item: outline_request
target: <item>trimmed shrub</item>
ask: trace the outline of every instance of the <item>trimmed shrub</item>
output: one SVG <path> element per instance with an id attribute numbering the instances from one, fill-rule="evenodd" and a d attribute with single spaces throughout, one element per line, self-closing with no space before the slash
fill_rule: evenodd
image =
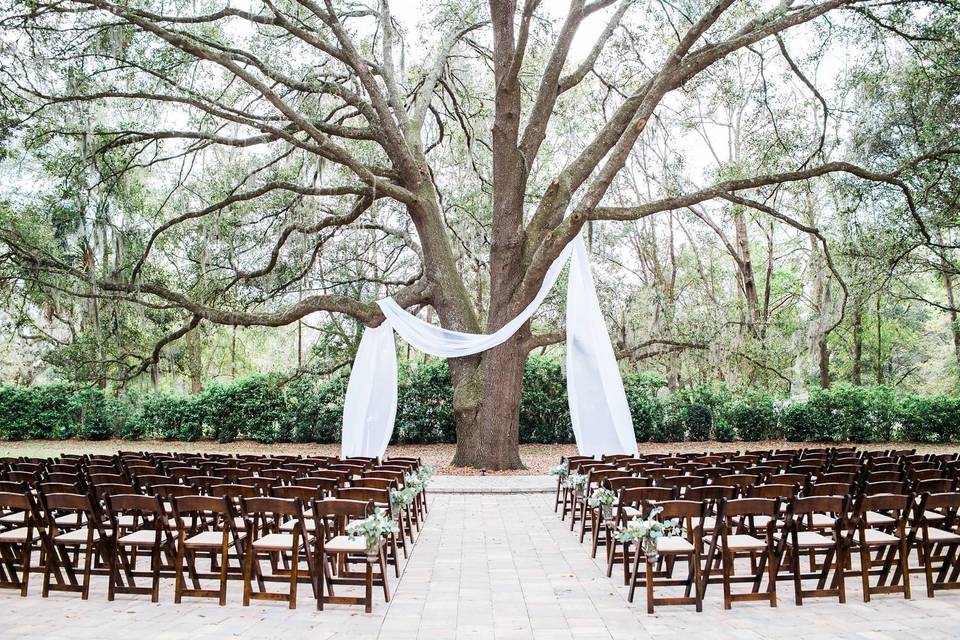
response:
<path id="1" fill-rule="evenodd" d="M 200 396 L 209 433 L 205 430 L 204 435 L 213 438 L 222 443 L 232 442 L 238 439 L 251 439 L 261 443 L 270 443 L 289 440 L 289 434 L 281 430 L 281 424 L 286 422 L 284 396 L 277 377 L 268 375 L 253 375 L 229 385 L 211 384 Z"/>
<path id="2" fill-rule="evenodd" d="M 747 390 L 727 400 L 720 406 L 720 414 L 723 418 L 715 428 L 715 439 L 727 442 L 736 439 L 746 441 L 753 441 L 769 439 L 777 436 L 777 417 L 775 413 L 773 397 L 764 391 Z"/>
<path id="3" fill-rule="evenodd" d="M 664 404 L 657 395 L 659 390 L 666 387 L 666 381 L 661 375 L 639 372 L 624 374 L 623 379 L 625 391 L 633 422 L 635 435 L 638 442 L 645 442 L 653 440 L 664 433 Z"/>
<path id="4" fill-rule="evenodd" d="M 525 443 L 572 443 L 574 439 L 566 389 L 566 380 L 558 360 L 543 356 L 530 356 L 525 363 L 523 379 L 523 390 L 520 406 L 520 442 Z"/>
<path id="5" fill-rule="evenodd" d="M 904 440 L 933 443 L 960 443 L 960 399 L 940 395 L 932 396 L 909 395 L 900 399 L 896 409 L 901 432 L 897 435 Z"/>
<path id="6" fill-rule="evenodd" d="M 456 436 L 453 407 L 453 389 L 446 360 L 431 360 L 426 363 L 413 367 L 405 366 L 400 371 L 397 417 L 392 441 L 398 443 L 417 443 L 430 444 L 455 442 Z"/>

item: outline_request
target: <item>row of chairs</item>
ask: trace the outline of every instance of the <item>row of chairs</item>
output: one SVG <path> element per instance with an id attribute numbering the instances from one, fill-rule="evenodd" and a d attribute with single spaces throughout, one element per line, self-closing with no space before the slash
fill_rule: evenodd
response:
<path id="1" fill-rule="evenodd" d="M 120 593 L 146 593 L 157 602 L 161 577 L 174 578 L 174 600 L 179 603 L 184 596 L 215 597 L 225 605 L 228 581 L 242 580 L 244 606 L 253 599 L 282 600 L 296 608 L 298 584 L 310 584 L 319 609 L 326 603 L 363 604 L 370 613 L 374 586 L 382 587 L 385 600 L 389 600 L 388 566 L 399 576 L 401 547 L 406 558 L 428 509 L 424 490 L 409 504 L 396 504 L 392 497 L 422 470 L 420 459 L 404 458 L 322 461 L 318 464 L 292 459 L 248 469 L 250 476 L 232 478 L 216 472 L 236 465 L 206 467 L 204 477 L 174 472 L 190 460 L 156 460 L 156 454 L 125 453 L 108 459 L 63 456 L 53 461 L 7 461 L 0 480 L 0 587 L 17 589 L 26 597 L 31 573 L 43 572 L 43 598 L 53 591 L 77 592 L 88 598 L 92 576 L 106 575 L 108 600 Z M 399 533 L 385 539 L 375 554 L 367 554 L 364 541 L 346 536 L 346 525 L 380 508 L 398 524 Z M 338 585 L 363 585 L 364 597 L 345 596 L 334 591 Z M 270 592 L 267 583 L 287 582 L 287 593 Z M 201 581 L 217 580 L 216 588 L 204 588 Z M 149 578 L 150 586 L 137 585 L 137 578 Z M 210 565 L 202 571 L 199 562 L 202 558 Z M 40 464 L 40 468 L 22 468 L 23 464 Z M 293 471 L 298 475 L 277 474 L 273 471 Z M 72 472 L 71 479 L 53 476 Z M 328 474 L 345 466 L 344 474 Z M 31 473 L 30 479 L 12 474 Z"/>
<path id="2" fill-rule="evenodd" d="M 603 544 L 607 555 L 607 576 L 620 562 L 630 602 L 637 587 L 646 588 L 648 612 L 659 604 L 693 604 L 700 612 L 707 585 L 722 583 L 724 608 L 739 600 L 765 600 L 776 606 L 776 584 L 784 580 L 793 581 L 796 604 L 801 605 L 805 597 L 832 596 L 846 602 L 846 577 L 859 576 L 865 601 L 880 593 L 901 593 L 910 598 L 910 574 L 923 572 L 929 597 L 940 590 L 960 588 L 960 531 L 957 514 L 960 504 L 956 456 L 916 458 L 912 451 L 865 455 L 852 450 L 808 449 L 799 451 L 762 453 L 732 474 L 726 465 L 739 453 L 683 457 L 683 461 L 708 465 L 680 468 L 682 475 L 657 473 L 663 457 L 639 460 L 627 456 L 600 461 L 582 458 L 565 460 L 571 472 L 588 476 L 583 491 L 559 485 L 554 509 L 563 508 L 561 517 L 579 515 L 581 543 L 588 525 L 593 532 L 592 554 Z M 655 506 L 663 509 L 656 516 L 660 520 L 678 519 L 685 535 L 660 538 L 655 559 L 647 557 L 643 549 L 617 538 L 631 520 L 650 517 Z M 615 505 L 606 516 L 602 507 L 591 507 L 590 496 L 603 488 L 618 494 Z M 654 587 L 684 587 L 680 597 L 655 597 Z M 752 589 L 746 593 L 733 593 L 733 584 L 748 582 Z M 687 575 L 676 577 L 676 563 L 686 563 Z M 745 558 L 750 568 L 744 576 L 736 573 Z M 672 471 L 686 463 L 668 459 Z M 720 466 L 724 472 L 699 472 Z M 720 458 L 702 463 L 703 456 Z M 880 475 L 897 471 L 897 477 Z M 805 556 L 809 567 L 800 567 Z"/>

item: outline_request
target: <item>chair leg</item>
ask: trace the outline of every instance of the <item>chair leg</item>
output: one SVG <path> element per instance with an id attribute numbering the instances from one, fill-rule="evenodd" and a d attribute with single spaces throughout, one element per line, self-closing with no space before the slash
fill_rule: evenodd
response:
<path id="1" fill-rule="evenodd" d="M 901 535 L 900 544 L 900 563 L 903 579 L 904 599 L 912 599 L 909 566 L 909 549 L 905 534 Z"/>
<path id="2" fill-rule="evenodd" d="M 292 552 L 292 556 L 290 572 L 290 582 L 289 605 L 289 609 L 296 609 L 297 601 L 298 576 L 299 564 L 299 542 L 295 533 L 294 538 L 294 547 Z"/>
<path id="3" fill-rule="evenodd" d="M 26 597 L 28 592 L 28 588 L 30 572 L 30 565 L 32 550 L 32 544 L 27 540 L 22 546 L 22 565 L 21 580 L 21 597 Z"/>
<path id="4" fill-rule="evenodd" d="M 647 614 L 654 614 L 654 600 L 653 577 L 653 568 L 650 562 L 645 562 L 646 595 L 647 603 Z"/>
<path id="5" fill-rule="evenodd" d="M 251 545 L 248 544 L 244 560 L 243 579 L 243 606 L 249 606 L 251 593 L 251 576 L 253 563 L 255 559 L 255 552 Z"/>
<path id="6" fill-rule="evenodd" d="M 183 565 L 185 557 L 185 547 L 182 533 L 181 535 L 177 551 L 175 571 L 175 594 L 174 601 L 176 605 L 181 603 L 184 579 L 183 574 Z"/>
<path id="7" fill-rule="evenodd" d="M 372 613 L 372 601 L 373 579 L 373 572 L 372 563 L 367 560 L 366 565 L 365 588 L 365 613 Z"/>
<path id="8" fill-rule="evenodd" d="M 229 544 L 225 541 L 222 545 L 220 553 L 221 553 L 219 598 L 219 602 L 220 606 L 225 606 L 226 604 L 228 577 L 229 561 Z"/>
<path id="9" fill-rule="evenodd" d="M 861 567 L 861 575 L 863 591 L 863 599 L 865 603 L 869 603 L 871 598 L 869 578 L 869 573 L 871 565 L 871 558 L 869 550 L 866 545 L 861 543 L 860 547 Z"/>
<path id="10" fill-rule="evenodd" d="M 390 602 L 390 592 L 388 584 L 387 574 L 386 547 L 381 548 L 379 561 L 385 602 Z"/>

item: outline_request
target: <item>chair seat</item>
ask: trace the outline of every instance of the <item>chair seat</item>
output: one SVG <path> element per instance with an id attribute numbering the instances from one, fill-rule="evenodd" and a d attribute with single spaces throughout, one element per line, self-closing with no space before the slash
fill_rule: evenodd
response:
<path id="1" fill-rule="evenodd" d="M 122 536 L 118 538 L 117 542 L 122 545 L 127 546 L 154 546 L 156 542 L 156 531 L 152 529 L 142 529 Z M 163 541 L 163 537 L 161 533 L 161 541 Z"/>
<path id="2" fill-rule="evenodd" d="M 293 534 L 281 533 L 271 533 L 253 541 L 253 547 L 260 550 L 283 551 L 293 551 Z"/>
<path id="3" fill-rule="evenodd" d="M 54 537 L 55 542 L 64 544 L 77 543 L 84 543 L 87 541 L 88 533 L 88 527 L 83 527 L 66 533 L 60 534 Z M 92 533 L 92 541 L 95 542 L 100 539 L 100 534 L 95 528 Z"/>
<path id="4" fill-rule="evenodd" d="M 890 534 L 878 530 L 867 528 L 865 531 L 865 541 L 868 546 L 875 545 L 883 545 L 899 543 L 899 538 L 895 535 Z"/>
<path id="5" fill-rule="evenodd" d="M 9 543 L 21 543 L 27 541 L 27 537 L 28 527 L 22 527 L 0 532 L 0 542 Z M 30 542 L 39 539 L 39 533 L 35 528 L 31 533 Z"/>
<path id="6" fill-rule="evenodd" d="M 629 518 L 633 518 L 641 516 L 641 511 L 634 507 L 629 506 L 625 506 L 623 509 L 624 515 Z"/>
<path id="7" fill-rule="evenodd" d="M 879 526 L 893 524 L 897 521 L 894 518 L 878 512 L 868 511 L 866 514 L 866 521 L 868 526 Z"/>
<path id="8" fill-rule="evenodd" d="M 830 528 L 834 526 L 836 522 L 836 518 L 833 517 L 826 514 L 814 513 L 810 519 L 804 517 L 803 519 L 804 523 L 815 528 Z"/>
<path id="9" fill-rule="evenodd" d="M 0 523 L 7 524 L 22 525 L 26 523 L 26 515 L 24 511 L 20 511 L 12 513 L 0 517 Z"/>
<path id="10" fill-rule="evenodd" d="M 75 513 L 68 513 L 55 518 L 55 523 L 59 526 L 79 526 L 86 522 L 86 517 L 79 517 L 79 525 L 78 524 L 78 515 Z"/>
<path id="11" fill-rule="evenodd" d="M 943 514 L 935 511 L 930 511 L 924 510 L 923 517 L 929 522 L 942 522 L 947 517 Z"/>
<path id="12" fill-rule="evenodd" d="M 664 536 L 657 539 L 656 544 L 658 553 L 688 553 L 694 551 L 694 547 L 686 538 L 679 536 Z"/>
<path id="13" fill-rule="evenodd" d="M 223 542 L 223 531 L 205 531 L 192 536 L 184 540 L 184 546 L 188 548 L 219 548 Z M 228 535 L 228 544 L 231 538 Z"/>
<path id="14" fill-rule="evenodd" d="M 710 532 L 715 531 L 716 527 L 716 518 L 712 516 L 706 516 L 703 520 L 703 530 L 706 532 Z"/>
<path id="15" fill-rule="evenodd" d="M 366 551 L 366 545 L 365 538 L 361 537 L 357 537 L 352 539 L 348 536 L 344 535 L 340 535 L 333 538 L 324 544 L 324 550 L 329 553 L 361 553 Z"/>
<path id="16" fill-rule="evenodd" d="M 928 532 L 929 540 L 935 542 L 960 542 L 960 534 L 942 529 L 933 527 L 928 527 L 927 532 Z"/>
<path id="17" fill-rule="evenodd" d="M 767 545 L 765 541 L 746 534 L 727 535 L 727 548 L 733 551 L 741 551 L 760 550 L 765 549 Z"/>
<path id="18" fill-rule="evenodd" d="M 825 548 L 835 546 L 834 539 L 812 531 L 801 531 L 797 533 L 797 542 L 799 548 Z M 786 539 L 788 544 L 793 544 L 793 537 L 787 534 Z M 779 540 L 783 535 L 779 533 L 775 533 L 774 538 Z"/>
<path id="19" fill-rule="evenodd" d="M 294 520 L 289 520 L 283 523 L 280 528 L 282 532 L 292 532 L 298 522 Z M 311 519 L 305 519 L 304 524 L 306 531 L 311 532 L 316 532 L 316 524 L 315 520 Z"/>

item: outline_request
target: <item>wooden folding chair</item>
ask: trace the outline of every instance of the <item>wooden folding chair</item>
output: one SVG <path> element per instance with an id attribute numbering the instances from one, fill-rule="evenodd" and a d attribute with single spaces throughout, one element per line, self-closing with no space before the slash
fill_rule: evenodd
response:
<path id="1" fill-rule="evenodd" d="M 159 497 L 134 494 L 111 494 L 106 496 L 107 513 L 113 534 L 108 552 L 110 577 L 108 588 L 108 601 L 113 601 L 116 593 L 135 594 L 150 594 L 152 602 L 158 602 L 162 562 L 161 554 L 166 554 L 171 561 L 175 557 L 173 540 L 168 527 L 165 510 Z M 150 571 L 145 573 L 136 571 L 137 555 L 142 548 L 150 551 Z M 151 587 L 137 587 L 135 580 L 136 575 L 148 575 L 151 579 Z M 123 515 L 132 518 L 128 527 L 120 520 Z M 126 585 L 121 580 L 121 569 L 126 579 Z"/>
<path id="2" fill-rule="evenodd" d="M 709 567 L 714 558 L 719 557 L 721 566 L 724 603 L 724 609 L 730 609 L 733 602 L 767 600 L 772 608 L 777 606 L 776 593 L 776 548 L 773 536 L 779 511 L 779 500 L 775 498 L 743 498 L 731 500 L 721 500 L 718 510 L 717 530 L 712 537 L 707 559 Z M 749 575 L 734 576 L 736 559 L 745 555 L 751 557 L 760 556 L 760 562 Z M 733 593 L 731 586 L 735 583 L 752 583 L 752 590 L 748 593 Z M 701 592 L 705 592 L 706 585 L 714 581 L 707 570 L 704 574 Z M 766 592 L 760 592 L 765 569 L 767 573 L 768 584 Z M 764 520 L 766 525 L 758 526 L 756 519 Z"/>
<path id="3" fill-rule="evenodd" d="M 23 514 L 22 526 L 0 531 L 0 562 L 6 571 L 0 572 L 0 588 L 19 590 L 21 597 L 27 597 L 33 544 L 40 538 L 34 515 L 36 510 L 29 495 L 29 491 L 24 484 L 23 493 L 7 492 L 0 492 L 0 511 L 9 511 Z"/>
<path id="4" fill-rule="evenodd" d="M 656 517 L 662 521 L 678 518 L 687 535 L 666 536 L 656 539 L 656 548 L 661 568 L 657 568 L 644 556 L 645 552 L 641 545 L 636 545 L 627 601 L 633 602 L 635 589 L 639 586 L 645 587 L 648 614 L 653 614 L 656 605 L 695 605 L 697 612 L 702 611 L 701 583 L 701 554 L 703 529 L 704 503 L 684 500 L 673 500 L 656 503 L 663 511 Z M 686 588 L 684 596 L 655 597 L 654 587 L 681 586 Z M 673 573 L 677 558 L 687 562 L 687 577 L 674 579 Z M 644 575 L 640 574 L 641 561 L 644 566 Z"/>
<path id="5" fill-rule="evenodd" d="M 777 555 L 778 569 L 784 563 L 784 556 L 788 556 L 789 576 L 793 581 L 796 605 L 802 606 L 804 597 L 837 597 L 841 604 L 846 602 L 845 580 L 834 580 L 830 589 L 826 586 L 831 568 L 836 576 L 842 574 L 847 564 L 846 539 L 848 528 L 847 515 L 848 503 L 847 497 L 835 496 L 798 497 L 790 501 L 782 531 L 774 534 L 779 543 Z M 811 554 L 811 573 L 802 573 L 800 559 L 803 552 Z M 818 572 L 814 572 L 814 556 L 818 551 L 826 554 Z M 832 521 L 829 530 L 814 522 L 817 514 Z M 806 579 L 817 579 L 817 588 L 805 590 L 802 583 Z M 776 574 L 780 579 L 781 575 L 777 570 Z"/>
<path id="6" fill-rule="evenodd" d="M 872 595 L 880 594 L 903 593 L 906 600 L 911 597 L 910 573 L 908 564 L 909 547 L 906 529 L 908 518 L 914 505 L 912 495 L 882 493 L 874 495 L 860 495 L 854 510 L 853 526 L 856 535 L 851 537 L 851 550 L 860 552 L 860 575 L 862 580 L 864 602 L 869 602 Z M 899 570 L 894 575 L 890 585 L 886 584 L 895 562 L 899 565 Z M 871 575 L 878 576 L 876 585 L 869 584 Z M 876 552 L 876 558 L 871 558 L 871 552 Z"/>
<path id="7" fill-rule="evenodd" d="M 300 558 L 310 554 L 310 539 L 305 527 L 302 503 L 299 498 L 254 497 L 241 499 L 241 506 L 246 525 L 246 547 L 244 553 L 244 566 L 243 581 L 244 585 L 243 606 L 249 606 L 250 599 L 287 601 L 290 609 L 296 609 Z M 288 593 L 267 592 L 265 585 L 267 581 L 286 581 L 290 584 Z M 259 558 L 260 554 L 270 554 L 274 572 L 268 576 L 263 574 Z M 277 571 L 277 557 L 283 554 L 290 554 L 288 577 Z M 312 569 L 313 563 L 308 559 L 308 571 L 311 583 L 316 593 L 316 574 Z M 288 520 L 293 520 L 294 524 L 289 532 L 280 531 L 282 524 Z M 252 581 L 256 577 L 259 591 L 253 592 Z"/>
<path id="8" fill-rule="evenodd" d="M 312 511 L 320 526 L 316 547 L 317 565 L 322 573 L 319 577 L 319 595 L 317 603 L 318 610 L 322 610 L 325 604 L 363 604 L 367 613 L 372 612 L 372 592 L 375 585 L 382 585 L 385 601 L 389 602 L 390 598 L 386 567 L 386 544 L 381 540 L 376 560 L 366 555 L 366 540 L 360 536 L 354 539 L 345 534 L 345 527 L 349 520 L 365 518 L 374 511 L 374 503 L 340 499 L 314 501 Z M 361 585 L 365 587 L 364 597 L 337 596 L 334 592 L 335 585 Z M 349 570 L 349 564 L 360 561 L 366 565 L 362 575 Z M 374 562 L 379 565 L 379 573 L 373 571 Z M 331 571 L 331 565 L 337 570 Z"/>
<path id="9" fill-rule="evenodd" d="M 175 569 L 175 603 L 179 604 L 183 596 L 194 597 L 217 597 L 221 606 L 226 604 L 227 586 L 230 569 L 230 548 L 238 551 L 247 532 L 237 530 L 234 511 L 226 497 L 188 495 L 173 497 L 173 507 L 178 539 Z M 211 572 L 199 572 L 197 565 L 197 555 L 200 551 L 210 553 Z M 200 579 L 218 578 L 220 587 L 215 590 L 201 588 Z M 185 564 L 192 582 L 193 589 L 185 588 L 184 568 Z M 241 574 L 239 566 L 236 575 Z"/>
<path id="10" fill-rule="evenodd" d="M 960 492 L 924 494 L 918 507 L 918 526 L 914 526 L 910 535 L 915 538 L 917 529 L 921 533 L 916 543 L 919 550 L 926 582 L 927 595 L 932 598 L 937 590 L 960 589 L 960 530 L 958 530 L 958 511 L 960 511 Z M 932 522 L 928 514 L 937 514 L 938 518 Z M 944 552 L 940 555 L 935 554 L 937 548 L 943 548 Z"/>
<path id="11" fill-rule="evenodd" d="M 88 599 L 91 576 L 94 572 L 93 563 L 95 558 L 106 555 L 104 550 L 110 543 L 101 524 L 99 516 L 89 495 L 72 493 L 53 493 L 44 491 L 39 494 L 39 501 L 42 506 L 44 518 L 42 536 L 46 558 L 43 575 L 42 597 L 48 597 L 50 591 L 80 593 L 83 600 Z M 74 551 L 75 558 L 82 554 L 84 559 L 82 569 L 76 560 L 72 561 L 70 551 Z M 77 581 L 77 572 L 81 573 L 81 582 Z M 69 522 L 70 526 L 64 528 L 62 522 Z M 56 584 L 51 584 L 51 578 L 56 578 Z"/>

